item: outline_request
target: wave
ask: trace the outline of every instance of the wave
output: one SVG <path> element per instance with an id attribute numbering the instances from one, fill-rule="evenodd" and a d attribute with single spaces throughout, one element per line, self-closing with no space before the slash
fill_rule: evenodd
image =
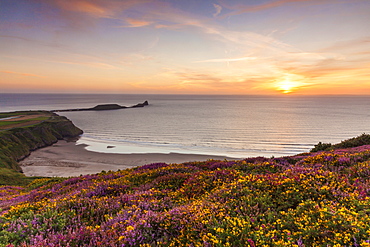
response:
<path id="1" fill-rule="evenodd" d="M 230 144 L 223 147 L 218 147 L 211 144 L 207 146 L 197 144 L 187 145 L 171 142 L 136 141 L 118 139 L 98 138 L 94 136 L 84 134 L 77 142 L 77 145 L 83 144 L 87 146 L 86 149 L 94 152 L 111 153 L 131 154 L 146 153 L 171 153 L 194 154 L 218 155 L 227 156 L 233 158 L 245 158 L 255 156 L 273 156 L 278 157 L 296 154 L 299 153 L 307 152 L 308 144 L 302 144 L 294 145 L 277 143 L 272 145 L 260 144 L 256 144 L 254 148 L 230 148 Z"/>

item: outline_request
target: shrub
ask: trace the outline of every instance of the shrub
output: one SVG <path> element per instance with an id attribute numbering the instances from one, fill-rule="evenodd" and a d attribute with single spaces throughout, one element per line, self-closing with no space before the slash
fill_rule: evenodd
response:
<path id="1" fill-rule="evenodd" d="M 324 143 L 320 142 L 317 144 L 313 146 L 315 147 L 311 149 L 310 152 L 313 152 L 324 151 L 330 148 L 331 146 L 332 148 L 332 144 L 330 143 Z"/>

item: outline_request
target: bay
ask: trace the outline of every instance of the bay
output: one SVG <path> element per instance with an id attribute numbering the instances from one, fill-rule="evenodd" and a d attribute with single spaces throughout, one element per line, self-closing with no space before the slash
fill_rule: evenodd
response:
<path id="1" fill-rule="evenodd" d="M 51 110 L 75 108 L 86 108 L 101 104 L 115 103 L 126 106 L 130 106 L 148 100 L 150 105 L 143 108 L 124 109 L 105 111 L 71 112 L 63 112 L 57 113 L 69 118 L 77 126 L 84 130 L 83 136 L 78 140 L 78 144 L 87 144 L 87 150 L 110 153 L 185 153 L 223 155 L 231 157 L 240 158 L 255 156 L 275 157 L 295 154 L 309 151 L 318 141 L 335 143 L 365 133 L 370 133 L 370 96 L 302 96 L 290 95 L 272 96 L 238 95 L 105 95 L 79 94 L 0 94 L 0 112 L 27 110 Z"/>

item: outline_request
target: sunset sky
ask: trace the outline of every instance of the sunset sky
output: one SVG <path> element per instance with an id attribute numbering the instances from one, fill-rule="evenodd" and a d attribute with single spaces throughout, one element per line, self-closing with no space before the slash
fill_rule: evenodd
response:
<path id="1" fill-rule="evenodd" d="M 159 93 L 192 94 L 365 94 L 370 95 L 370 0 L 144 0 L 0 0 L 0 93 Z"/>

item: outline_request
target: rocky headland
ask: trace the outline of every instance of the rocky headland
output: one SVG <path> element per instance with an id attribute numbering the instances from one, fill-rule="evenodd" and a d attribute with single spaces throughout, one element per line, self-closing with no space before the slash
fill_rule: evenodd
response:
<path id="1" fill-rule="evenodd" d="M 84 132 L 74 125 L 70 120 L 63 116 L 59 116 L 54 112 L 77 111 L 93 111 L 112 110 L 143 107 L 149 105 L 148 101 L 128 107 L 115 104 L 104 104 L 89 108 L 81 108 L 60 110 L 48 111 L 30 111 L 8 112 L 0 113 L 0 185 L 4 184 L 11 185 L 28 183 L 28 177 L 25 177 L 21 168 L 18 162 L 29 156 L 31 152 L 37 149 L 50 146 L 60 140 L 77 137 Z"/>
<path id="2" fill-rule="evenodd" d="M 51 111 L 53 112 L 59 112 L 78 111 L 95 111 L 110 110 L 114 110 L 131 108 L 135 108 L 147 106 L 149 105 L 148 101 L 143 101 L 145 102 L 141 103 L 131 106 L 122 106 L 118 104 L 104 104 L 98 105 L 94 107 L 90 108 L 80 108 L 70 109 L 56 110 Z"/>
<path id="3" fill-rule="evenodd" d="M 48 111 L 40 111 L 36 112 L 30 111 L 24 112 L 6 113 L 7 115 L 18 116 L 17 118 L 11 119 L 15 121 L 4 121 L 2 125 L 8 126 L 7 129 L 0 130 L 0 169 L 2 173 L 0 177 L 0 184 L 3 179 L 3 175 L 10 171 L 22 172 L 22 170 L 18 163 L 18 162 L 26 157 L 34 150 L 54 144 L 59 140 L 76 137 L 82 134 L 84 132 L 77 127 L 67 118 Z M 16 120 L 24 117 L 24 116 L 28 116 L 27 120 Z M 22 122 L 20 126 L 18 122 Z M 32 116 L 36 116 L 33 119 Z"/>

